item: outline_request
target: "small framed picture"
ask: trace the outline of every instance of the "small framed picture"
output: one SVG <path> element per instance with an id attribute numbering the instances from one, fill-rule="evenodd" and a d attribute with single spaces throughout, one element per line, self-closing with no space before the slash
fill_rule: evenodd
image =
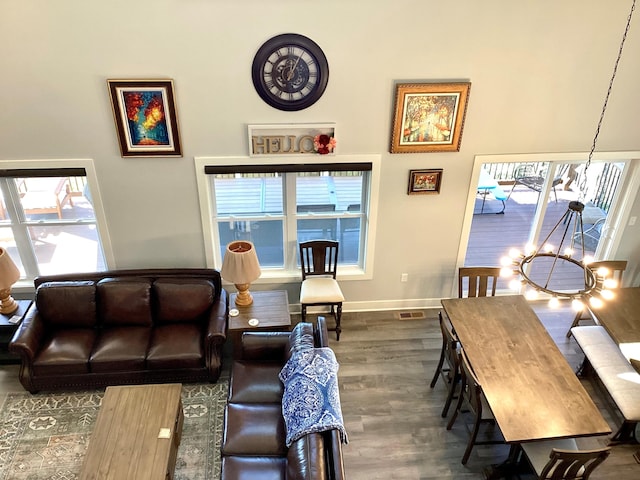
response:
<path id="1" fill-rule="evenodd" d="M 173 82 L 169 80 L 107 80 L 121 153 L 123 157 L 134 156 L 151 157 L 182 156 L 173 88 Z"/>
<path id="2" fill-rule="evenodd" d="M 410 170 L 409 176 L 408 195 L 421 194 L 439 194 L 441 184 L 443 169 L 427 169 L 425 170 Z"/>
<path id="3" fill-rule="evenodd" d="M 432 83 L 410 84 L 401 83 L 396 85 L 395 109 L 390 149 L 390 153 L 413 153 L 459 151 L 471 83 Z"/>

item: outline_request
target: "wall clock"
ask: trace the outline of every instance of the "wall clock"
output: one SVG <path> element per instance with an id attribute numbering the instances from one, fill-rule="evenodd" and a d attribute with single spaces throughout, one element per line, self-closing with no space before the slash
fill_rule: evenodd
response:
<path id="1" fill-rule="evenodd" d="M 254 58 L 252 66 L 252 76 L 254 87 L 261 98 L 268 104 L 275 108 L 286 111 L 295 111 L 304 109 L 312 105 L 321 97 L 325 90 L 328 82 L 329 71 L 327 59 L 322 50 L 315 42 L 302 35 L 289 33 L 275 36 L 265 42 L 258 50 Z"/>

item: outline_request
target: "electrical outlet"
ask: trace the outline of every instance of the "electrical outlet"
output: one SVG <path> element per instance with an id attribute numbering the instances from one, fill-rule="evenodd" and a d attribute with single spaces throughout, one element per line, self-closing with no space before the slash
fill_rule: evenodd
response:
<path id="1" fill-rule="evenodd" d="M 408 280 L 408 273 L 402 273 L 401 276 L 401 282 L 407 282 Z"/>
<path id="2" fill-rule="evenodd" d="M 634 226 L 636 223 L 637 217 L 635 216 L 633 216 L 629 218 L 629 222 L 628 225 L 630 226 Z"/>

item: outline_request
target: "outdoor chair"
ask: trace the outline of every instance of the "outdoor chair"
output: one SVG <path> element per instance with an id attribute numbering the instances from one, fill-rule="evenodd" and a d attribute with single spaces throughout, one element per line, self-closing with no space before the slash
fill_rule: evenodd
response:
<path id="1" fill-rule="evenodd" d="M 458 294 L 459 298 L 463 298 L 466 291 L 468 297 L 474 297 L 495 296 L 497 281 L 500 274 L 500 267 L 460 267 L 458 278 Z"/>
<path id="2" fill-rule="evenodd" d="M 447 416 L 448 411 L 452 401 L 455 397 L 461 379 L 461 375 L 459 363 L 459 343 L 453 332 L 452 326 L 443 317 L 442 312 L 439 312 L 439 321 L 442 334 L 442 347 L 439 361 L 435 372 L 430 384 L 430 388 L 434 388 L 439 377 L 442 376 L 448 391 L 446 400 L 441 414 L 443 418 Z"/>
<path id="3" fill-rule="evenodd" d="M 535 472 L 539 480 L 587 480 L 593 471 L 610 455 L 611 447 L 607 447 L 591 450 L 578 450 L 575 438 L 537 442 L 522 443 L 522 449 Z"/>
<path id="4" fill-rule="evenodd" d="M 610 260 L 606 261 L 593 262 L 587 267 L 596 272 L 601 271 L 598 275 L 598 282 L 604 282 L 604 280 L 613 279 L 619 288 L 622 284 L 623 275 L 627 265 L 627 261 L 623 260 Z M 571 337 L 571 328 L 578 326 L 581 320 L 592 319 L 590 312 L 586 305 L 582 310 L 578 311 L 566 335 L 567 339 Z M 602 283 L 599 287 L 603 287 Z"/>
<path id="5" fill-rule="evenodd" d="M 336 279 L 338 258 L 339 242 L 330 240 L 313 240 L 299 243 L 300 260 L 302 273 L 302 281 L 300 293 L 301 313 L 302 322 L 306 321 L 307 306 L 330 306 L 331 312 L 335 319 L 335 328 L 330 330 L 336 332 L 336 337 L 339 342 L 341 330 L 341 322 L 342 304 L 344 300 L 344 296 Z"/>
<path id="6" fill-rule="evenodd" d="M 465 353 L 461 348 L 460 353 L 461 379 L 461 388 L 456 407 L 454 413 L 447 426 L 447 430 L 451 430 L 459 414 L 463 412 L 463 407 L 466 402 L 469 411 L 473 416 L 473 426 L 471 430 L 466 449 L 462 458 L 462 464 L 466 464 L 470 455 L 474 445 L 487 445 L 504 444 L 504 438 L 491 438 L 483 440 L 477 440 L 481 425 L 485 424 L 498 429 L 492 412 L 484 397 L 482 388 L 470 365 Z"/>
<path id="7" fill-rule="evenodd" d="M 29 217 L 36 215 L 55 214 L 59 220 L 63 218 L 63 207 L 67 204 L 73 207 L 72 193 L 69 184 L 69 178 L 65 177 L 37 177 L 33 178 L 19 179 L 17 186 L 21 204 L 25 214 Z"/>
<path id="8" fill-rule="evenodd" d="M 546 171 L 539 171 L 536 164 L 527 163 L 519 165 L 515 170 L 514 175 L 514 183 L 507 199 L 508 200 L 516 187 L 519 184 L 523 185 L 532 190 L 538 192 L 538 196 L 541 193 L 545 180 Z M 558 202 L 556 187 L 564 182 L 562 178 L 563 177 L 559 176 L 552 180 L 552 188 L 555 198 L 556 203 Z"/>

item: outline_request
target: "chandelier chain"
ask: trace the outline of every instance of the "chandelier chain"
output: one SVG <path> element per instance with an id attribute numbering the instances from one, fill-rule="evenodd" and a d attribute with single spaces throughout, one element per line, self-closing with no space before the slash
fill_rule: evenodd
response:
<path id="1" fill-rule="evenodd" d="M 612 75 L 610 81 L 598 123 L 590 152 L 585 167 L 585 174 L 590 165 L 596 146 L 597 140 L 599 136 L 600 130 L 606 111 L 609 98 L 617 72 L 618 65 L 622 55 L 624 46 L 630 26 L 633 14 L 635 8 L 636 0 L 633 0 L 630 12 L 628 16 L 626 25 L 619 49 L 618 55 L 615 62 Z"/>
<path id="2" fill-rule="evenodd" d="M 530 299 L 537 297 L 539 291 L 552 296 L 549 304 L 557 304 L 559 298 L 566 298 L 571 299 L 583 308 L 585 300 L 594 305 L 609 297 L 605 295 L 603 274 L 589 268 L 589 263 L 593 260 L 587 258 L 585 247 L 585 238 L 582 214 L 585 207 L 583 199 L 586 194 L 584 186 L 587 180 L 586 174 L 592 160 L 621 57 L 630 27 L 635 8 L 636 0 L 632 0 L 632 4 L 614 65 L 612 74 L 593 140 L 592 146 L 584 170 L 584 182 L 580 187 L 580 193 L 579 200 L 570 202 L 566 213 L 551 230 L 539 248 L 533 247 L 523 254 L 514 249 L 503 261 L 504 266 L 510 264 L 518 269 L 511 270 L 522 278 L 520 283 L 512 288 L 523 287 L 526 283 L 530 288 L 526 292 L 525 296 Z M 559 263 L 566 265 L 572 264 L 582 269 L 584 274 L 584 287 L 578 287 L 573 291 L 554 288 L 551 283 L 553 273 Z M 546 281 L 543 285 L 538 278 L 528 276 L 534 261 L 539 261 L 542 270 L 550 264 Z M 562 224 L 564 229 L 558 248 L 551 247 L 547 242 Z M 581 244 L 582 256 L 580 260 L 573 257 L 576 240 Z M 562 246 L 569 235 L 571 245 L 563 251 Z"/>

